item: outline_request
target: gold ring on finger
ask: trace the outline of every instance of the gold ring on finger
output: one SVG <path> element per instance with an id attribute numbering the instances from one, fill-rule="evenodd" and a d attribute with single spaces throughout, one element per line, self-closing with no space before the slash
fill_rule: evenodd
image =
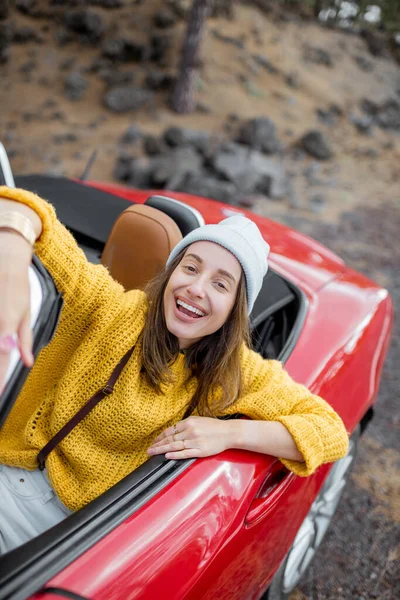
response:
<path id="1" fill-rule="evenodd" d="M 176 424 L 173 425 L 174 431 L 174 435 L 176 435 L 178 433 L 177 426 Z"/>
<path id="2" fill-rule="evenodd" d="M 184 440 L 182 440 L 183 444 L 183 449 L 186 450 L 187 449 L 186 445 L 186 441 Z"/>

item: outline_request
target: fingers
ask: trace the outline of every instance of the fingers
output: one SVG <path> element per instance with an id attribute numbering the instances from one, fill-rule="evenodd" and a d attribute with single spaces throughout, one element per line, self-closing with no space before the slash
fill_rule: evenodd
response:
<path id="1" fill-rule="evenodd" d="M 32 352 L 32 331 L 30 325 L 30 315 L 29 310 L 23 320 L 21 324 L 18 332 L 19 338 L 19 347 L 22 360 L 26 367 L 30 367 L 33 365 L 34 359 Z"/>
<path id="2" fill-rule="evenodd" d="M 1 343 L 0 354 L 0 394 L 2 393 L 4 386 L 5 379 L 7 372 L 10 360 L 10 355 L 12 348 L 11 340 L 14 340 L 14 336 L 11 334 L 4 334 L 0 336 Z"/>
<path id="3" fill-rule="evenodd" d="M 201 457 L 201 454 L 199 449 L 187 449 L 189 450 L 185 450 L 178 452 L 169 452 L 165 454 L 165 458 L 171 460 L 179 460 L 193 458 L 197 458 Z"/>
<path id="4" fill-rule="evenodd" d="M 165 440 L 166 441 L 158 443 L 152 445 L 148 450 L 148 454 L 164 454 L 168 452 L 180 452 L 191 448 L 191 443 L 187 440 L 181 440 L 175 441 L 170 439 L 169 441 Z"/>
<path id="5" fill-rule="evenodd" d="M 181 434 L 185 431 L 185 421 L 181 421 L 166 429 L 154 440 L 153 444 L 170 439 L 178 440 L 179 439 L 184 439 Z"/>

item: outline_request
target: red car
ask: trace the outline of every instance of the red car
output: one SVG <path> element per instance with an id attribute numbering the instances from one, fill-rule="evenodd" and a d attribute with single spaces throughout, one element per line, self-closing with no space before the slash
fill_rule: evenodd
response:
<path id="1" fill-rule="evenodd" d="M 386 290 L 345 265 L 339 257 L 308 237 L 272 221 L 211 200 L 176 193 L 166 194 L 171 199 L 154 197 L 154 193 L 107 184 L 81 182 L 46 176 L 17 176 L 15 185 L 35 191 L 55 205 L 60 219 L 68 226 L 90 259 L 97 262 L 117 215 L 132 203 L 148 203 L 173 216 L 182 229 L 180 214 L 186 211 L 210 224 L 239 211 L 253 219 L 271 246 L 270 269 L 252 314 L 254 348 L 266 358 L 279 358 L 293 377 L 327 400 L 342 417 L 352 439 L 347 457 L 331 465 L 322 466 L 310 477 L 300 478 L 287 471 L 278 459 L 245 451 L 231 450 L 209 458 L 174 462 L 155 456 L 90 504 L 24 546 L 0 557 L 0 600 L 31 600 L 71 598 L 83 600 L 152 600 L 159 597 L 171 600 L 214 600 L 283 599 L 297 585 L 314 555 L 333 516 L 355 458 L 358 439 L 372 416 L 392 324 L 392 303 Z M 44 313 L 37 318 L 35 349 L 36 353 L 54 330 L 60 299 L 45 273 L 39 274 L 45 302 Z M 19 363 L 8 383 L 0 405 L 0 419 L 6 415 L 26 373 Z"/>

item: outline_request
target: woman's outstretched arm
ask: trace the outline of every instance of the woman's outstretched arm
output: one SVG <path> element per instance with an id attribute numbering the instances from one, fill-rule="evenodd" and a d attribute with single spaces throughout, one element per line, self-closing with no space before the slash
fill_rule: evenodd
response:
<path id="1" fill-rule="evenodd" d="M 292 379 L 278 361 L 266 360 L 246 348 L 243 354 L 243 368 L 244 390 L 239 399 L 226 409 L 225 414 L 241 413 L 249 417 L 253 420 L 221 420 L 192 416 L 167 429 L 157 438 L 150 449 L 150 454 L 167 453 L 167 458 L 182 458 L 215 454 L 229 448 L 238 448 L 268 454 L 279 458 L 287 468 L 301 476 L 311 475 L 320 464 L 332 462 L 344 456 L 348 448 L 348 435 L 342 420 L 329 404 Z"/>
<path id="2" fill-rule="evenodd" d="M 9 352 L 5 344 L 17 339 L 23 361 L 29 367 L 32 363 L 32 346 L 30 324 L 30 295 L 28 270 L 34 250 L 52 276 L 58 289 L 62 293 L 64 301 L 62 319 L 68 319 L 71 335 L 73 334 L 73 324 L 84 329 L 88 321 L 95 315 L 98 308 L 107 304 L 111 316 L 113 310 L 118 310 L 118 300 L 122 297 L 124 290 L 117 282 L 113 281 L 107 270 L 103 266 L 90 264 L 70 233 L 57 219 L 52 206 L 31 192 L 0 186 L 0 214 L 18 213 L 30 220 L 36 240 L 34 248 L 23 236 L 11 229 L 0 228 L 0 341 L 4 345 L 0 347 L 0 393 L 9 362 Z"/>
<path id="3" fill-rule="evenodd" d="M 161 435 L 157 437 L 148 451 L 149 455 L 164 454 L 170 459 L 178 459 L 210 456 L 231 448 L 246 450 L 270 455 L 295 461 L 304 461 L 303 456 L 299 451 L 293 438 L 285 426 L 278 422 L 268 421 L 256 421 L 240 419 L 222 420 L 204 417 L 192 416 L 165 430 Z"/>

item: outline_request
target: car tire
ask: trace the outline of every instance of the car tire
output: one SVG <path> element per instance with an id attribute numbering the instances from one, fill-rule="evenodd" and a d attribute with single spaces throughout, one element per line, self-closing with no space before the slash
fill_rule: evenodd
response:
<path id="1" fill-rule="evenodd" d="M 347 482 L 350 476 L 357 454 L 357 450 L 360 434 L 360 426 L 358 426 L 353 433 L 349 441 L 349 449 L 345 457 L 334 463 L 322 487 L 298 531 L 293 543 L 270 585 L 261 600 L 287 600 L 290 594 L 301 581 L 306 573 L 317 551 L 332 520 Z"/>

